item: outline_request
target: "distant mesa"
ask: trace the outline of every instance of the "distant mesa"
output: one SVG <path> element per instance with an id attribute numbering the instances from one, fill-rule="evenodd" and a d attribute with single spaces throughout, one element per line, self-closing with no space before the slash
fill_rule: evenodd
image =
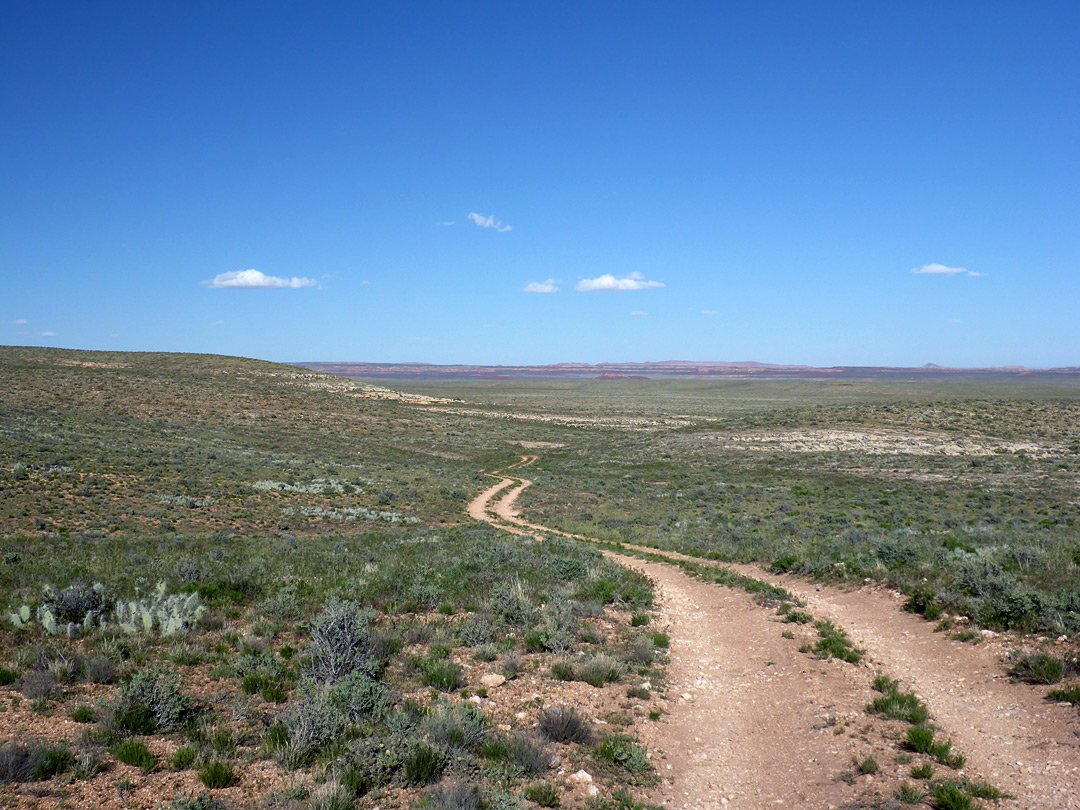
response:
<path id="1" fill-rule="evenodd" d="M 621 380 L 726 378 L 831 379 L 890 377 L 1017 376 L 1080 375 L 1080 367 L 1063 367 L 1047 369 L 1029 369 L 1023 366 L 976 368 L 945 367 L 930 363 L 917 367 L 864 366 L 837 366 L 825 368 L 802 365 L 771 364 L 752 361 L 659 361 L 636 363 L 560 363 L 537 366 L 467 365 L 440 365 L 421 363 L 308 362 L 293 364 L 303 368 L 358 379 L 466 379 L 489 380 L 535 379 Z"/>

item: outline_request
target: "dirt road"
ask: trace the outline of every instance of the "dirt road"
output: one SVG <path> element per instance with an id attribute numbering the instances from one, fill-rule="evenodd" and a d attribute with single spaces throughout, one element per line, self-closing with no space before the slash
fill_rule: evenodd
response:
<path id="1" fill-rule="evenodd" d="M 671 625 L 670 707 L 666 719 L 642 732 L 667 780 L 653 798 L 677 808 L 849 807 L 887 798 L 909 771 L 902 763 L 894 764 L 903 727 L 867 715 L 864 710 L 873 694 L 868 686 L 874 674 L 883 673 L 901 681 L 927 703 L 937 724 L 969 759 L 962 777 L 987 781 L 1017 797 L 1006 805 L 1021 808 L 1080 808 L 1080 721 L 1074 708 L 1045 702 L 1042 690 L 1010 681 L 1004 673 L 997 644 L 963 644 L 933 631 L 932 625 L 902 610 L 897 595 L 882 589 L 845 590 L 772 575 L 752 566 L 729 566 L 742 574 L 781 585 L 806 601 L 810 613 L 842 626 L 867 653 L 868 664 L 860 667 L 814 659 L 798 651 L 802 638 L 784 639 L 776 618 L 743 593 L 698 581 L 669 566 L 613 554 L 621 562 L 645 572 L 657 583 L 663 617 Z M 515 510 L 516 500 L 532 481 L 507 473 L 534 464 L 536 456 L 525 457 L 469 505 L 469 515 L 516 534 L 569 534 L 524 521 Z M 869 755 L 882 764 L 876 779 L 852 770 Z"/>

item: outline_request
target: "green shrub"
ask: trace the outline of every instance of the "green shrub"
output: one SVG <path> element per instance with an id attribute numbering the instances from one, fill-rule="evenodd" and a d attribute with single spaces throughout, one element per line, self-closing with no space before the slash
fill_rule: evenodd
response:
<path id="1" fill-rule="evenodd" d="M 578 667 L 576 673 L 576 678 L 598 688 L 610 682 L 617 682 L 625 673 L 625 667 L 616 659 L 604 653 L 598 653 L 583 661 Z"/>
<path id="2" fill-rule="evenodd" d="M 75 765 L 75 756 L 64 744 L 54 745 L 44 741 L 32 740 L 25 743 L 0 743 L 0 783 L 38 781 L 49 779 L 56 775 L 70 770 Z"/>
<path id="3" fill-rule="evenodd" d="M 467 751 L 478 751 L 487 737 L 489 722 L 483 712 L 471 704 L 463 703 L 449 706 L 442 705 L 422 719 L 420 726 L 434 744 L 446 750 L 462 752 Z"/>
<path id="4" fill-rule="evenodd" d="M 936 810 L 973 810 L 975 806 L 972 798 L 966 794 L 958 784 L 951 782 L 947 782 L 931 787 L 931 805 Z"/>
<path id="5" fill-rule="evenodd" d="M 333 698 L 349 718 L 355 722 L 382 717 L 388 710 L 390 703 L 390 694 L 387 687 L 364 672 L 352 672 L 340 678 L 334 685 L 332 691 Z"/>
<path id="6" fill-rule="evenodd" d="M 647 625 L 649 623 L 650 619 L 649 615 L 644 613 L 636 613 L 631 616 L 630 623 L 632 627 L 639 627 Z"/>
<path id="7" fill-rule="evenodd" d="M 901 802 L 907 804 L 917 804 L 923 801 L 924 795 L 922 791 L 909 783 L 905 782 L 900 786 L 895 795 L 896 799 Z"/>
<path id="8" fill-rule="evenodd" d="M 222 789 L 232 787 L 238 782 L 238 778 L 230 764 L 219 760 L 212 760 L 203 767 L 198 773 L 200 781 L 207 787 L 211 789 Z"/>
<path id="9" fill-rule="evenodd" d="M 872 714 L 879 714 L 889 718 L 901 720 L 916 725 L 924 724 L 929 718 L 929 710 L 914 694 L 900 692 L 898 684 L 884 676 L 879 676 L 874 683 L 875 688 L 884 693 L 867 705 L 867 711 Z"/>
<path id="10" fill-rule="evenodd" d="M 793 610 L 784 615 L 784 622 L 791 623 L 805 624 L 812 621 L 812 616 L 804 611 L 798 610 Z"/>
<path id="11" fill-rule="evenodd" d="M 174 770 L 186 770 L 191 768 L 195 765 L 199 758 L 199 748 L 191 745 L 186 745 L 177 749 L 170 758 L 170 767 Z"/>
<path id="12" fill-rule="evenodd" d="M 19 679 L 19 675 L 16 671 L 6 668 L 0 668 L 0 686 L 7 686 L 16 683 Z"/>
<path id="13" fill-rule="evenodd" d="M 117 718 L 124 729 L 135 734 L 149 734 L 175 730 L 187 719 L 191 711 L 191 700 L 178 689 L 176 676 L 151 668 L 138 673 L 120 686 L 120 699 L 116 711 Z"/>
<path id="14" fill-rule="evenodd" d="M 406 756 L 404 763 L 403 776 L 406 783 L 417 785 L 429 784 L 435 781 L 441 776 L 446 764 L 444 754 L 433 746 L 421 742 L 414 745 Z"/>
<path id="15" fill-rule="evenodd" d="M 1061 681 L 1067 672 L 1067 663 L 1064 659 L 1041 652 L 1016 655 L 1013 659 L 1008 673 L 1015 679 L 1030 684 L 1053 684 Z"/>
<path id="16" fill-rule="evenodd" d="M 560 659 L 552 663 L 549 670 L 551 678 L 561 681 L 570 681 L 574 680 L 574 668 L 572 662 L 564 659 Z"/>
<path id="17" fill-rule="evenodd" d="M 560 798 L 558 790 L 549 783 L 540 782 L 529 785 L 524 789 L 524 797 L 542 807 L 547 807 L 552 808 L 560 806 Z"/>
<path id="18" fill-rule="evenodd" d="M 814 623 L 820 637 L 811 649 L 817 657 L 826 659 L 834 657 L 849 663 L 856 664 L 861 660 L 862 651 L 855 648 L 845 632 L 828 621 L 819 621 Z"/>
<path id="19" fill-rule="evenodd" d="M 1076 705 L 1080 705 L 1080 682 L 1066 687 L 1050 690 L 1047 694 L 1047 700 L 1055 702 L 1067 702 Z"/>
<path id="20" fill-rule="evenodd" d="M 80 706 L 73 710 L 70 715 L 71 719 L 80 723 L 92 723 L 97 719 L 96 712 L 90 706 Z"/>
<path id="21" fill-rule="evenodd" d="M 460 688 L 462 681 L 462 668 L 448 659 L 440 659 L 424 658 L 420 665 L 421 683 L 444 692 L 450 692 Z"/>
<path id="22" fill-rule="evenodd" d="M 518 775 L 535 776 L 546 772 L 551 759 L 551 752 L 529 733 L 518 731 L 513 731 L 499 737 L 487 740 L 483 746 L 483 753 L 486 758 L 504 763 L 510 770 Z"/>
<path id="23" fill-rule="evenodd" d="M 933 775 L 933 766 L 929 763 L 923 763 L 912 768 L 911 772 L 911 776 L 916 779 L 927 780 L 931 779 Z"/>
<path id="24" fill-rule="evenodd" d="M 933 729 L 927 726 L 915 726 L 908 729 L 905 741 L 905 746 L 916 753 L 929 754 L 933 748 L 934 742 L 934 733 Z"/>
<path id="25" fill-rule="evenodd" d="M 872 757 L 868 757 L 858 764 L 859 773 L 868 775 L 877 773 L 879 769 L 879 766 L 876 760 Z"/>
<path id="26" fill-rule="evenodd" d="M 145 773 L 150 773 L 157 768 L 157 759 L 142 741 L 134 738 L 122 741 L 116 748 L 114 753 L 118 760 L 125 764 L 140 768 Z"/>

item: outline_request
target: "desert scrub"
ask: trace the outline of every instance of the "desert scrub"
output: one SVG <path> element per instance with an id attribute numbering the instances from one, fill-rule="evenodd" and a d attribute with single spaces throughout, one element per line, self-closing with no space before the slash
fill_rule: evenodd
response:
<path id="1" fill-rule="evenodd" d="M 490 724 L 486 715 L 472 704 L 463 703 L 452 705 L 443 704 L 432 709 L 421 721 L 420 727 L 432 743 L 445 750 L 456 752 L 478 752 L 486 740 Z"/>
<path id="2" fill-rule="evenodd" d="M 297 768 L 309 763 L 319 750 L 338 738 L 346 728 L 347 716 L 329 688 L 312 679 L 302 679 L 299 684 L 293 699 L 279 716 L 281 738 L 271 740 L 274 758 L 284 767 Z"/>
<path id="3" fill-rule="evenodd" d="M 178 728 L 190 717 L 192 706 L 190 698 L 179 690 L 177 675 L 153 668 L 135 674 L 120 686 L 120 697 L 114 711 L 119 726 L 132 734 L 149 734 L 172 731 Z"/>

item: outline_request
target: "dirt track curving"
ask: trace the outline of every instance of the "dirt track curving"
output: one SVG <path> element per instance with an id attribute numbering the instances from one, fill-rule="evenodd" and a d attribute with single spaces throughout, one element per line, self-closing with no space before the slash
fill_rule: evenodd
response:
<path id="1" fill-rule="evenodd" d="M 752 566 L 727 566 L 741 573 L 782 586 L 806 601 L 809 612 L 843 627 L 868 654 L 868 667 L 818 661 L 798 652 L 798 642 L 782 638 L 776 619 L 743 593 L 695 580 L 670 566 L 619 555 L 611 556 L 646 573 L 657 583 L 663 615 L 671 627 L 670 706 L 666 719 L 642 732 L 666 780 L 653 799 L 678 808 L 853 807 L 888 798 L 862 776 L 852 777 L 852 763 L 890 747 L 895 755 L 900 731 L 865 715 L 870 679 L 878 671 L 900 680 L 928 704 L 937 724 L 969 759 L 963 777 L 987 781 L 1017 797 L 1003 806 L 1033 809 L 1080 808 L 1080 721 L 1074 708 L 1046 703 L 1041 689 L 1011 682 L 1003 672 L 998 644 L 963 644 L 933 631 L 931 624 L 903 611 L 896 594 L 880 588 L 845 590 L 772 575 Z M 522 520 L 515 508 L 518 497 L 532 482 L 507 472 L 469 505 L 469 515 L 519 535 L 554 534 L 592 540 Z M 878 782 L 908 774 L 891 756 Z M 537 457 L 525 456 L 511 470 L 530 466 Z"/>

